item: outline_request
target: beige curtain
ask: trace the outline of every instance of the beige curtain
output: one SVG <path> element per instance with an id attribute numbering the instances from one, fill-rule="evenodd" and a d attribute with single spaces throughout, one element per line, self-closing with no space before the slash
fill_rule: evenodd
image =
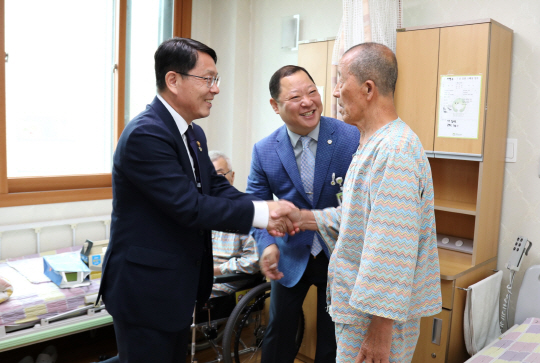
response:
<path id="1" fill-rule="evenodd" d="M 402 20 L 402 0 L 343 0 L 343 16 L 335 43 L 333 53 L 331 72 L 332 91 L 337 83 L 337 66 L 344 52 L 353 46 L 362 43 L 371 41 L 384 44 L 395 51 L 396 29 L 401 28 Z M 337 109 L 337 99 L 332 96 L 331 109 L 331 115 L 335 118 L 342 119 Z"/>

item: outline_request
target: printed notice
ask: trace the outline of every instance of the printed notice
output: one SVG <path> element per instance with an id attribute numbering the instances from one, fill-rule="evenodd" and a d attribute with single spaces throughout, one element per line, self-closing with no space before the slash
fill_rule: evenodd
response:
<path id="1" fill-rule="evenodd" d="M 457 76 L 441 76 L 439 111 L 438 137 L 459 138 L 478 139 L 478 135 L 480 115 L 480 104 L 482 75 L 461 75 Z"/>

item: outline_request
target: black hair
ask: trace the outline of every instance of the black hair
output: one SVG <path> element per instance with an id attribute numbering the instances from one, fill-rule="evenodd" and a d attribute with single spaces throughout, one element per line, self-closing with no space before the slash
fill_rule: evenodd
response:
<path id="1" fill-rule="evenodd" d="M 160 92 L 166 88 L 165 76 L 168 72 L 173 71 L 180 73 L 187 73 L 194 68 L 198 59 L 198 52 L 202 52 L 211 56 L 215 63 L 217 63 L 217 56 L 214 50 L 202 43 L 192 39 L 175 37 L 165 41 L 159 46 L 154 55 L 155 63 L 156 85 Z"/>
<path id="2" fill-rule="evenodd" d="M 280 87 L 280 82 L 282 78 L 289 76 L 300 71 L 305 72 L 312 82 L 315 84 L 314 80 L 306 69 L 302 67 L 293 65 L 288 65 L 282 67 L 275 72 L 272 76 L 269 83 L 269 88 L 271 96 L 274 100 L 278 101 L 279 95 L 281 90 Z"/>

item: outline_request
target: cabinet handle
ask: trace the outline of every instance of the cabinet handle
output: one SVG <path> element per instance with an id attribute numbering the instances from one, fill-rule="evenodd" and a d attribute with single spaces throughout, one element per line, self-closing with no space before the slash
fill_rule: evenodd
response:
<path id="1" fill-rule="evenodd" d="M 432 335 L 432 343 L 438 345 L 440 345 L 442 326 L 442 319 L 437 318 L 433 318 Z"/>
<path id="2" fill-rule="evenodd" d="M 437 357 L 436 354 L 437 353 L 431 353 L 431 357 L 435 359 Z"/>

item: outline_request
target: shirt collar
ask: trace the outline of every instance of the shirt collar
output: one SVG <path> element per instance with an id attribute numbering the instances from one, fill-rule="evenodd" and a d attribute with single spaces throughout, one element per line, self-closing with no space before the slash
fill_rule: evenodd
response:
<path id="1" fill-rule="evenodd" d="M 299 140 L 302 135 L 297 134 L 293 132 L 288 128 L 287 127 L 287 132 L 289 136 L 292 146 L 295 147 Z M 306 136 L 309 136 L 316 141 L 318 141 L 319 132 L 320 128 L 320 122 L 319 122 L 314 130 L 313 130 Z"/>
<path id="2" fill-rule="evenodd" d="M 181 135 L 185 135 L 184 134 L 187 130 L 188 126 L 187 122 L 182 118 L 183 117 L 167 103 L 160 94 L 157 94 L 157 98 L 160 100 L 170 113 L 174 120 L 179 130 Z"/>

